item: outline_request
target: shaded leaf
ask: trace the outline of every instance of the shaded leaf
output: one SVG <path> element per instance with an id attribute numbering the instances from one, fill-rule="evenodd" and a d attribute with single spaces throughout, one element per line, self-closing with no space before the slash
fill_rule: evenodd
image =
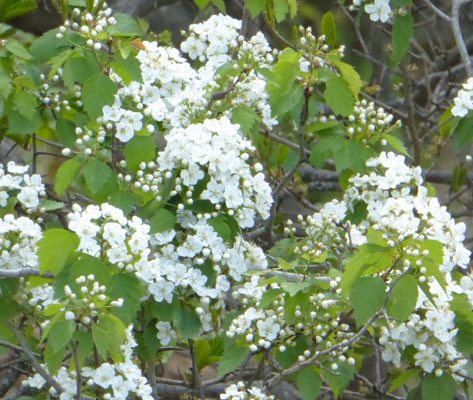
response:
<path id="1" fill-rule="evenodd" d="M 350 303 L 354 310 L 354 315 L 359 327 L 361 325 L 374 315 L 376 312 L 380 310 L 384 303 L 386 298 L 386 284 L 381 278 L 368 276 L 361 278 L 353 284 L 352 290 L 350 294 Z"/>
<path id="2" fill-rule="evenodd" d="M 38 249 L 37 253 L 40 265 L 40 269 L 42 273 L 50 271 L 54 274 L 58 274 L 63 268 L 66 261 L 70 254 L 76 251 L 80 243 L 79 237 L 74 233 L 64 229 L 50 229 L 43 234 L 43 238 L 38 243 Z"/>

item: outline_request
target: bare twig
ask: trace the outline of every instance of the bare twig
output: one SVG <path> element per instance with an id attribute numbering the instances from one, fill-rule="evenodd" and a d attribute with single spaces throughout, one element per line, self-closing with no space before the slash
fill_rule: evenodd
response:
<path id="1" fill-rule="evenodd" d="M 0 269 L 0 278 L 15 278 L 35 276 L 49 279 L 53 279 L 54 277 L 52 273 L 48 272 L 42 274 L 39 269 L 33 268 L 21 268 L 23 269 L 8 270 Z"/>
<path id="2" fill-rule="evenodd" d="M 201 377 L 199 373 L 197 364 L 196 353 L 194 345 L 194 341 L 192 339 L 188 339 L 189 347 L 192 363 L 192 370 L 194 381 L 195 386 L 200 396 L 201 400 L 205 400 L 206 398 L 204 390 L 202 386 L 202 382 Z"/>

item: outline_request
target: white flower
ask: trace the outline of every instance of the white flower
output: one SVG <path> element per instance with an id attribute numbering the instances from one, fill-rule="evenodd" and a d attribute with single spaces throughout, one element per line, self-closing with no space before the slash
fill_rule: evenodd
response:
<path id="1" fill-rule="evenodd" d="M 171 341 L 173 339 L 177 338 L 176 332 L 173 331 L 170 323 L 168 322 L 159 321 L 156 325 L 158 332 L 157 336 L 160 341 L 162 346 L 164 346 L 168 345 Z"/>
<path id="2" fill-rule="evenodd" d="M 365 11 L 370 15 L 370 19 L 375 22 L 379 20 L 384 23 L 388 21 L 389 17 L 390 17 L 391 9 L 389 5 L 389 0 L 375 0 L 374 4 L 369 4 L 365 6 Z"/>
<path id="3" fill-rule="evenodd" d="M 426 372 L 431 373 L 435 367 L 435 363 L 439 361 L 439 359 L 435 354 L 434 356 L 434 351 L 431 347 L 427 347 L 424 351 L 419 351 L 414 357 L 416 360 L 415 365 L 420 365 Z"/>
<path id="4" fill-rule="evenodd" d="M 464 117 L 469 111 L 473 109 L 473 102 L 471 96 L 471 92 L 464 90 L 460 90 L 457 95 L 457 96 L 454 100 L 455 105 L 451 111 L 454 116 Z"/>
<path id="5" fill-rule="evenodd" d="M 33 208 L 38 206 L 39 204 L 39 199 L 38 192 L 35 190 L 29 187 L 24 187 L 18 195 L 17 197 L 19 201 L 23 204 L 28 208 Z"/>
<path id="6" fill-rule="evenodd" d="M 272 341 L 276 339 L 280 330 L 280 325 L 276 323 L 272 317 L 269 317 L 265 320 L 260 320 L 257 322 L 257 326 L 259 331 L 260 336 L 267 339 L 268 341 Z"/>

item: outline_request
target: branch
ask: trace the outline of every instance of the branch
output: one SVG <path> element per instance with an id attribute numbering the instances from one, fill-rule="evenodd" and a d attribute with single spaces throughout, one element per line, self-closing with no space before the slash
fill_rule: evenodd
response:
<path id="1" fill-rule="evenodd" d="M 196 353 L 193 340 L 189 339 L 188 341 L 192 363 L 192 371 L 195 385 L 201 399 L 201 400 L 205 400 L 206 398 L 202 384 L 201 376 L 200 375 L 198 369 L 196 357 Z"/>
<path id="2" fill-rule="evenodd" d="M 452 0 L 452 15 L 450 23 L 455 39 L 457 45 L 464 64 L 466 72 L 468 77 L 472 76 L 472 67 L 471 62 L 465 42 L 462 35 L 459 19 L 459 12 L 460 6 L 464 3 L 460 0 Z"/>
<path id="3" fill-rule="evenodd" d="M 48 386 L 52 386 L 56 390 L 57 394 L 61 394 L 64 390 L 62 386 L 53 378 L 49 375 L 47 371 L 43 368 L 37 360 L 34 353 L 30 350 L 23 335 L 21 331 L 16 328 L 13 324 L 9 322 L 5 322 L 8 328 L 12 330 L 21 346 L 21 350 L 26 356 L 36 370 L 46 382 Z"/>
<path id="4" fill-rule="evenodd" d="M 21 268 L 23 269 L 7 270 L 0 269 L 0 278 L 13 278 L 28 277 L 35 276 L 49 279 L 53 279 L 54 277 L 53 273 L 47 272 L 43 274 L 42 274 L 39 269 L 33 268 Z"/>

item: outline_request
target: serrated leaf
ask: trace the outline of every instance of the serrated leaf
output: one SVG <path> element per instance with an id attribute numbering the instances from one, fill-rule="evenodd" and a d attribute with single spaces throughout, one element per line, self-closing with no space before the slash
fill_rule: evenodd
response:
<path id="1" fill-rule="evenodd" d="M 118 54 L 115 54 L 114 58 L 111 64 L 111 66 L 114 72 L 121 77 L 125 84 L 128 85 L 133 81 L 142 83 L 142 78 L 140 66 L 141 65 L 137 58 L 131 57 L 124 58 Z"/>
<path id="2" fill-rule="evenodd" d="M 74 281 L 80 276 L 87 276 L 91 274 L 95 275 L 95 280 L 102 285 L 108 285 L 111 279 L 111 275 L 108 266 L 101 259 L 84 254 L 83 256 L 72 265 L 70 272 L 70 280 Z"/>
<path id="3" fill-rule="evenodd" d="M 22 91 L 16 91 L 15 96 L 14 103 L 17 110 L 25 117 L 29 120 L 31 120 L 35 114 L 38 103 L 36 96 L 30 93 Z"/>
<path id="4" fill-rule="evenodd" d="M 255 18 L 265 9 L 267 2 L 267 0 L 248 0 L 246 4 L 253 18 Z"/>
<path id="5" fill-rule="evenodd" d="M 288 0 L 288 2 L 290 14 L 291 19 L 295 17 L 297 14 L 297 1 L 295 0 Z"/>
<path id="6" fill-rule="evenodd" d="M 79 237 L 74 233 L 64 229 L 52 229 L 45 232 L 42 239 L 38 243 L 38 248 L 37 253 L 40 265 L 41 272 L 44 273 L 49 271 L 56 275 L 61 271 L 65 264 L 67 259 L 71 253 L 75 252 L 80 243 Z"/>
<path id="7" fill-rule="evenodd" d="M 124 299 L 123 307 L 115 308 L 112 311 L 124 324 L 129 325 L 136 316 L 137 311 L 140 309 L 142 296 L 143 298 L 147 293 L 139 280 L 134 273 L 122 273 L 113 275 L 105 293 L 113 300 L 120 298 Z"/>
<path id="8" fill-rule="evenodd" d="M 91 59 L 87 57 L 74 57 L 67 60 L 64 65 L 63 72 L 63 76 L 64 84 L 70 89 L 72 89 L 75 83 L 83 84 L 89 77 L 100 72 L 99 66 L 96 60 Z"/>
<path id="9" fill-rule="evenodd" d="M 245 135 L 249 135 L 253 126 L 259 121 L 259 117 L 254 109 L 246 105 L 240 105 L 242 106 L 232 108 L 232 116 L 231 120 L 233 124 L 236 124 L 240 125 L 240 129 Z"/>
<path id="10" fill-rule="evenodd" d="M 214 5 L 221 13 L 226 14 L 226 8 L 224 0 L 212 0 L 212 2 Z"/>
<path id="11" fill-rule="evenodd" d="M 172 229 L 177 221 L 176 215 L 170 211 L 164 208 L 159 208 L 154 214 L 150 222 L 150 234 L 153 234 L 163 232 Z"/>
<path id="12" fill-rule="evenodd" d="M 35 0 L 2 0 L 0 3 L 0 22 L 5 22 L 23 15 L 36 9 L 38 6 Z"/>
<path id="13" fill-rule="evenodd" d="M 268 306 L 277 298 L 282 294 L 284 293 L 284 289 L 271 289 L 269 290 L 263 294 L 262 298 L 259 303 L 257 309 L 262 309 Z"/>
<path id="14" fill-rule="evenodd" d="M 44 360 L 45 362 L 48 367 L 48 372 L 52 374 L 54 374 L 60 369 L 64 356 L 64 352 L 59 351 L 55 352 L 51 342 L 47 341 L 44 352 Z"/>
<path id="15" fill-rule="evenodd" d="M 173 315 L 175 323 L 175 327 L 177 328 L 184 339 L 188 339 L 199 334 L 200 330 L 202 324 L 199 317 L 194 310 L 184 305 L 182 307 L 178 307 L 173 309 Z"/>
<path id="16" fill-rule="evenodd" d="M 396 15 L 393 26 L 392 37 L 392 56 L 393 60 L 397 65 L 401 61 L 404 56 L 409 48 L 411 40 L 414 34 L 414 19 L 410 13 L 405 15 Z"/>
<path id="17" fill-rule="evenodd" d="M 407 149 L 402 141 L 396 137 L 389 134 L 381 134 L 381 138 L 387 141 L 387 143 L 397 151 L 406 156 L 410 158 L 412 158 L 408 152 Z"/>
<path id="18" fill-rule="evenodd" d="M 128 216 L 133 210 L 136 204 L 136 201 L 133 193 L 126 191 L 119 190 L 114 192 L 109 196 L 108 203 L 116 207 L 121 209 Z"/>
<path id="19" fill-rule="evenodd" d="M 313 286 L 311 282 L 283 282 L 279 285 L 292 297 L 293 297 L 302 290 L 307 287 Z"/>
<path id="20" fill-rule="evenodd" d="M 346 80 L 341 77 L 336 76 L 331 78 L 326 81 L 326 88 L 324 92 L 324 97 L 327 104 L 332 110 L 337 115 L 347 116 L 352 113 L 355 101 L 355 98 L 349 85 Z"/>
<path id="21" fill-rule="evenodd" d="M 295 375 L 294 380 L 297 386 L 299 392 L 303 400 L 315 400 L 321 392 L 322 380 L 320 375 L 312 365 L 303 369 Z"/>
<path id="22" fill-rule="evenodd" d="M 233 371 L 241 365 L 247 357 L 249 353 L 249 349 L 244 347 L 235 347 L 237 346 L 225 349 L 222 357 L 220 358 L 219 363 L 217 370 L 217 376 L 218 378 L 228 373 Z"/>
<path id="23" fill-rule="evenodd" d="M 386 308 L 388 315 L 393 318 L 397 319 L 400 321 L 405 321 L 411 314 L 414 310 L 417 302 L 418 292 L 417 280 L 411 275 L 404 275 L 395 285 L 391 291 Z"/>
<path id="24" fill-rule="evenodd" d="M 284 20 L 289 11 L 289 8 L 287 3 L 286 0 L 273 0 L 273 7 L 276 20 L 278 23 Z"/>
<path id="25" fill-rule="evenodd" d="M 376 312 L 380 310 L 386 299 L 386 284 L 381 278 L 368 276 L 361 278 L 353 284 L 352 290 L 350 294 L 350 303 L 354 310 L 354 315 L 358 326 L 360 326 L 373 316 Z"/>
<path id="26" fill-rule="evenodd" d="M 353 379 L 355 372 L 356 368 L 354 365 L 350 365 L 346 363 L 338 363 L 337 375 L 332 374 L 330 371 L 323 371 L 323 375 L 328 384 L 333 391 L 335 398 L 338 398 L 339 396 L 345 389 Z"/>
<path id="27" fill-rule="evenodd" d="M 5 47 L 8 51 L 17 56 L 24 59 L 29 60 L 33 58 L 31 54 L 26 50 L 23 44 L 18 41 L 14 39 L 9 39 L 5 45 Z"/>
<path id="28" fill-rule="evenodd" d="M 50 342 L 54 352 L 57 352 L 65 349 L 65 348 L 71 339 L 76 328 L 76 323 L 72 320 L 63 320 L 55 323 L 53 327 L 49 332 L 47 336 L 48 342 Z"/>
<path id="29" fill-rule="evenodd" d="M 103 162 L 96 159 L 91 158 L 83 165 L 82 172 L 85 178 L 88 187 L 91 193 L 95 194 L 100 191 L 112 176 L 113 171 L 107 164 Z"/>
<path id="30" fill-rule="evenodd" d="M 358 95 L 362 86 L 362 82 L 359 75 L 353 67 L 349 64 L 336 60 L 332 60 L 332 63 L 335 65 L 342 75 L 343 78 L 347 83 L 354 97 L 357 98 Z"/>
<path id="31" fill-rule="evenodd" d="M 459 295 L 454 295 L 453 301 L 451 303 L 451 309 L 455 314 L 455 327 L 458 331 L 455 337 L 457 349 L 463 353 L 473 353 L 473 335 L 470 333 L 473 332 L 473 314 L 471 311 L 471 305 L 468 300 Z"/>
<path id="32" fill-rule="evenodd" d="M 127 168 L 134 172 L 138 170 L 141 162 L 146 162 L 151 161 L 156 159 L 156 153 L 157 145 L 153 137 L 149 136 L 141 136 L 135 135 L 126 145 L 124 150 L 124 154 L 126 158 Z"/>
<path id="33" fill-rule="evenodd" d="M 424 377 L 422 381 L 422 398 L 430 400 L 453 400 L 455 396 L 456 390 L 456 385 L 455 381 L 451 375 L 445 372 L 444 371 L 443 375 L 438 377 L 433 374 L 429 374 Z"/>
<path id="34" fill-rule="evenodd" d="M 78 160 L 74 158 L 63 163 L 59 168 L 56 175 L 55 184 L 55 190 L 58 195 L 61 195 L 70 187 L 77 176 L 81 165 Z"/>
<path id="35" fill-rule="evenodd" d="M 16 110 L 12 110 L 9 114 L 9 135 L 26 135 L 34 133 L 40 128 L 41 124 L 41 117 L 37 109 L 34 109 L 33 114 L 30 119 L 26 119 L 20 112 Z"/>
<path id="36" fill-rule="evenodd" d="M 7 98 L 11 91 L 11 81 L 12 83 L 10 76 L 4 71 L 0 69 L 0 93 L 2 97 Z"/>
<path id="37" fill-rule="evenodd" d="M 337 35 L 336 30 L 335 20 L 331 11 L 325 13 L 322 19 L 321 26 L 322 32 L 325 36 L 325 41 L 328 45 L 332 47 L 335 44 Z"/>
<path id="38" fill-rule="evenodd" d="M 105 105 L 110 105 L 114 103 L 114 96 L 118 89 L 116 84 L 106 75 L 98 73 L 89 77 L 84 83 L 82 90 L 82 97 L 85 110 L 93 121 L 103 114 L 102 110 Z"/>
<path id="39" fill-rule="evenodd" d="M 112 359 L 116 362 L 121 362 L 121 351 L 120 347 L 126 339 L 125 326 L 118 318 L 112 315 L 103 315 L 97 324 L 93 324 L 92 329 L 92 335 L 94 343 L 95 344 L 100 355 L 106 360 L 109 354 Z"/>

